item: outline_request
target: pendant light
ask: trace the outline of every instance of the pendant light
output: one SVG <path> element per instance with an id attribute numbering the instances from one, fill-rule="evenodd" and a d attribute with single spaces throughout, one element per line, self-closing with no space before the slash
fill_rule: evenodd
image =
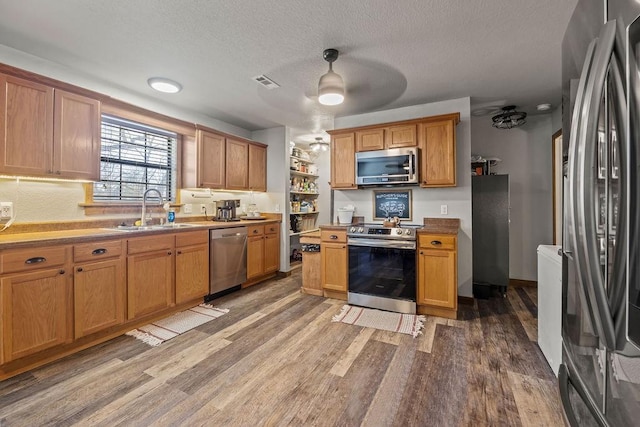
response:
<path id="1" fill-rule="evenodd" d="M 500 129 L 509 129 L 520 126 L 526 123 L 525 119 L 527 115 L 525 112 L 521 112 L 515 111 L 516 106 L 510 105 L 502 108 L 503 112 L 499 114 L 492 117 L 493 122 L 492 126 Z"/>
<path id="2" fill-rule="evenodd" d="M 344 83 L 342 77 L 332 70 L 332 63 L 338 58 L 339 52 L 335 49 L 326 49 L 323 53 L 323 57 L 329 64 L 329 71 L 321 77 L 318 86 L 318 101 L 324 105 L 340 105 L 344 100 Z"/>
<path id="3" fill-rule="evenodd" d="M 322 137 L 316 137 L 314 142 L 310 143 L 310 147 L 314 152 L 327 151 L 329 150 L 329 143 L 325 142 Z"/>

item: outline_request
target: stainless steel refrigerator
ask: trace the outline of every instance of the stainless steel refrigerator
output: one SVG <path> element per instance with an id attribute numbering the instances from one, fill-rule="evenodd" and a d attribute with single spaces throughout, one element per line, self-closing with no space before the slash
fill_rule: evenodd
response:
<path id="1" fill-rule="evenodd" d="M 559 373 L 559 389 L 567 421 L 574 426 L 600 425 L 623 426 L 640 425 L 640 276 L 640 193 L 640 141 L 638 137 L 640 90 L 640 2 L 633 0 L 579 0 L 564 37 L 562 48 L 563 88 L 563 140 L 568 142 L 568 162 L 564 200 L 562 335 L 563 339 L 563 358 Z"/>

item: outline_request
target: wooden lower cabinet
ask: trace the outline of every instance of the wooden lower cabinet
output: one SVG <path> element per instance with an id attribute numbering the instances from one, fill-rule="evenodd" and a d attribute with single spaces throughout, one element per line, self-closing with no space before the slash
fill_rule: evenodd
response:
<path id="1" fill-rule="evenodd" d="M 418 272 L 417 303 L 419 313 L 430 314 L 442 317 L 457 318 L 457 237 L 450 235 L 420 235 L 418 253 Z"/>
<path id="2" fill-rule="evenodd" d="M 203 297 L 209 293 L 209 254 L 208 231 L 193 231 L 195 232 L 181 233 L 176 235 L 175 281 L 176 297 L 176 304 L 179 304 Z"/>
<path id="3" fill-rule="evenodd" d="M 325 296 L 346 299 L 346 295 L 348 283 L 348 251 L 346 241 L 346 231 L 321 230 L 321 280 Z"/>
<path id="4" fill-rule="evenodd" d="M 71 291 L 71 274 L 63 267 L 54 267 L 31 272 L 18 273 L 4 277 L 0 280 L 2 308 L 2 363 L 6 363 L 69 341 L 72 336 L 70 323 L 72 310 Z"/>
<path id="5" fill-rule="evenodd" d="M 253 225 L 248 227 L 247 252 L 247 282 L 243 285 L 247 286 L 256 283 L 274 275 L 278 271 L 280 263 L 280 225 L 277 223 L 262 225 Z"/>
<path id="6" fill-rule="evenodd" d="M 133 319 L 158 312 L 174 305 L 174 235 L 164 236 L 143 237 L 129 240 L 128 245 L 129 256 L 127 258 L 127 319 Z"/>

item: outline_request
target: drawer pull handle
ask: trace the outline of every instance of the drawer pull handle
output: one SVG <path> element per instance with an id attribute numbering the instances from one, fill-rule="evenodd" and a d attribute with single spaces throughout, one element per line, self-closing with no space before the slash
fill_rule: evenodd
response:
<path id="1" fill-rule="evenodd" d="M 25 264 L 29 265 L 31 264 L 35 264 L 39 263 L 46 262 L 46 258 L 44 257 L 32 257 L 34 258 L 30 258 L 25 261 Z"/>
<path id="2" fill-rule="evenodd" d="M 257 234 L 258 232 L 257 228 L 256 230 L 255 228 L 253 231 L 254 234 Z"/>
<path id="3" fill-rule="evenodd" d="M 338 236 L 336 235 L 330 235 L 330 239 L 336 240 L 337 238 L 338 240 Z"/>
<path id="4" fill-rule="evenodd" d="M 101 255 L 107 253 L 107 249 L 105 248 L 100 248 L 92 251 L 92 255 Z"/>
<path id="5" fill-rule="evenodd" d="M 82 267 L 78 267 L 77 270 L 77 272 L 82 272 L 83 270 L 83 268 Z"/>
<path id="6" fill-rule="evenodd" d="M 437 246 L 441 245 L 442 243 L 443 242 L 436 240 L 434 240 L 430 242 L 432 245 Z"/>

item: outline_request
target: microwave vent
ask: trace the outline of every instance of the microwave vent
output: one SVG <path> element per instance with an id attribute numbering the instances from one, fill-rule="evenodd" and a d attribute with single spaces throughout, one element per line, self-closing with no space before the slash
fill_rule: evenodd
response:
<path id="1" fill-rule="evenodd" d="M 264 75 L 261 75 L 253 77 L 253 80 L 257 82 L 268 89 L 274 89 L 280 87 L 278 84 L 266 76 Z"/>

